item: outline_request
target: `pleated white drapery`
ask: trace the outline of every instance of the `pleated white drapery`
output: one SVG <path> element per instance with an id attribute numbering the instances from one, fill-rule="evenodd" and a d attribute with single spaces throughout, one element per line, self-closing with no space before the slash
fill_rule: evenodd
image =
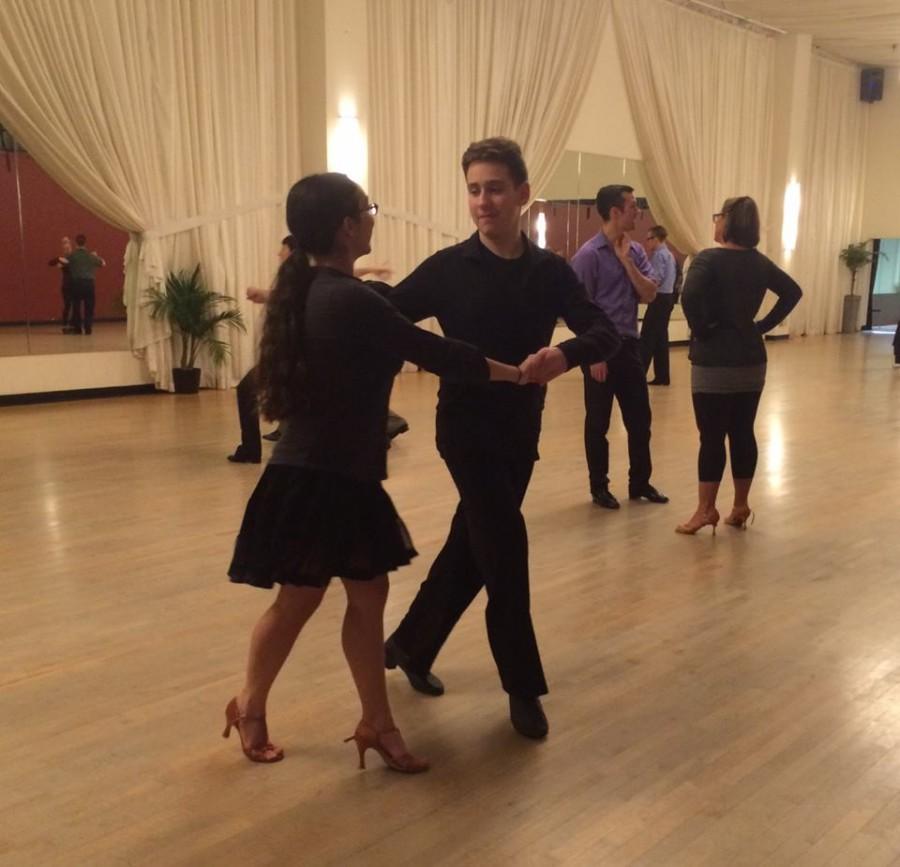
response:
<path id="1" fill-rule="evenodd" d="M 124 264 L 128 330 L 132 349 L 143 356 L 158 386 L 170 388 L 172 354 L 168 326 L 149 319 L 143 304 L 145 289 L 162 281 L 168 271 L 201 262 L 209 287 L 238 299 L 246 313 L 252 306 L 242 298 L 245 285 L 265 285 L 271 278 L 285 221 L 280 203 L 290 182 L 300 177 L 299 126 L 299 60 L 297 54 L 297 5 L 291 0 L 230 0 L 218 3 L 179 0 L 82 0 L 75 6 L 62 0 L 4 0 L 0 29 L 0 117 L 44 169 L 77 200 L 110 223 L 132 233 Z M 204 384 L 224 386 L 253 364 L 256 317 L 249 315 L 247 337 L 231 336 L 234 353 L 230 369 L 204 370 Z"/>
<path id="2" fill-rule="evenodd" d="M 804 299 L 790 318 L 791 333 L 815 335 L 840 332 L 843 297 L 849 290 L 849 272 L 839 260 L 839 253 L 848 243 L 860 240 L 865 172 L 866 139 L 868 116 L 867 106 L 858 100 L 859 75 L 857 67 L 814 56 L 811 64 L 806 171 L 802 182 L 803 196 L 794 275 L 805 291 Z M 865 318 L 865 305 L 861 305 L 859 326 Z M 857 282 L 865 298 L 865 278 Z"/>
<path id="3" fill-rule="evenodd" d="M 713 244 L 711 215 L 728 196 L 753 195 L 765 215 L 769 192 L 769 157 L 772 134 L 773 107 L 774 45 L 770 38 L 662 0 L 613 0 L 613 18 L 620 49 L 624 76 L 655 215 L 665 223 L 676 246 L 692 254 Z"/>
<path id="4" fill-rule="evenodd" d="M 472 229 L 466 208 L 459 157 L 471 141 L 494 135 L 510 136 L 522 146 L 535 193 L 547 182 L 561 157 L 584 96 L 608 12 L 609 0 L 451 0 L 424 3 L 419 0 L 380 0 L 369 9 L 370 44 L 372 196 L 384 206 L 375 239 L 377 257 L 390 262 L 401 277 L 429 254 L 469 235 Z"/>

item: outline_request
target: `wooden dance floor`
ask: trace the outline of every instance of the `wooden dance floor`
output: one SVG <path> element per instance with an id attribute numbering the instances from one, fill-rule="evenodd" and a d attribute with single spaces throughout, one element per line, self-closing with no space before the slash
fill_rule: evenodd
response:
<path id="1" fill-rule="evenodd" d="M 411 865 L 900 865 L 900 369 L 893 368 L 889 335 L 852 335 L 770 343 L 769 381 L 759 416 L 760 466 L 751 499 L 757 519 L 746 533 L 728 528 L 687 538 L 672 531 L 695 505 L 696 442 L 685 349 L 673 351 L 673 387 L 652 390 L 654 483 L 673 500 L 666 506 L 627 502 L 625 437 L 616 410 L 611 437 L 612 489 L 624 502 L 618 514 L 591 506 L 583 457 L 581 379 L 575 372 L 550 386 L 539 464 L 525 505 L 531 543 L 532 607 L 551 691 L 545 702 L 552 732 L 545 743 L 528 742 L 513 733 L 484 632 L 482 595 L 464 617 L 435 666 L 448 691 L 437 700 L 414 693 L 397 671 L 388 677 L 397 720 L 413 749 L 433 761 L 433 770 L 417 778 L 390 773 L 371 752 L 368 771 L 358 771 L 351 735 L 359 713 L 338 637 L 345 595 L 336 583 L 299 641 L 270 699 L 270 731 L 287 756 L 276 766 L 251 765 L 222 734 L 224 705 L 240 686 L 250 628 L 271 596 L 228 583 L 224 575 L 242 510 L 260 467 L 225 462 L 238 437 L 234 394 L 154 395 L 0 409 L 0 447 L 4 456 L 0 508 L 0 865 Z M 433 445 L 435 380 L 424 373 L 400 376 L 391 405 L 412 423 L 390 452 L 390 491 L 422 555 L 393 578 L 387 627 L 397 624 L 443 539 L 456 499 Z M 724 482 L 720 510 L 730 505 L 731 482 Z"/>

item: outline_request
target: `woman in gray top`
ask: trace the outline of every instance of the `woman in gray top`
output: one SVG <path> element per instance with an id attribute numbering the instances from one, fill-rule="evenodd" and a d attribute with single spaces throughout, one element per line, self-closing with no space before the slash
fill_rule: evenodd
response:
<path id="1" fill-rule="evenodd" d="M 366 749 L 375 749 L 391 769 L 411 774 L 428 769 L 428 763 L 410 754 L 393 720 L 385 688 L 383 611 L 388 591 L 387 573 L 409 562 L 415 553 L 408 533 L 380 482 L 385 476 L 385 428 L 392 381 L 406 359 L 449 380 L 507 382 L 510 389 L 525 378 L 518 368 L 488 359 L 469 343 L 443 338 L 415 327 L 375 290 L 353 277 L 354 261 L 368 252 L 377 208 L 347 176 L 332 173 L 305 177 L 289 191 L 286 222 L 298 246 L 280 267 L 267 307 L 259 365 L 259 405 L 265 417 L 283 419 L 283 435 L 246 508 L 229 573 L 231 581 L 268 589 L 279 583 L 278 596 L 253 630 L 244 689 L 227 705 L 225 737 L 236 727 L 247 759 L 258 762 L 280 761 L 284 752 L 269 741 L 264 717 L 268 694 L 303 625 L 316 610 L 333 575 L 342 578 L 348 601 L 342 634 L 343 647 L 362 705 L 362 718 L 354 734 L 362 768 Z"/>
<path id="2" fill-rule="evenodd" d="M 689 356 L 692 366 L 692 393 L 696 422 L 700 433 L 698 506 L 690 520 L 676 527 L 676 532 L 691 535 L 707 524 L 714 530 L 719 520 L 716 499 L 726 463 L 725 439 L 728 440 L 734 486 L 734 506 L 724 523 L 743 529 L 751 515 L 748 496 L 756 466 L 758 452 L 754 432 L 755 417 L 765 379 L 767 359 L 763 335 L 778 325 L 801 299 L 802 291 L 793 279 L 757 250 L 761 230 L 757 205 L 750 196 L 727 199 L 719 213 L 714 214 L 715 238 L 720 247 L 703 250 L 693 261 L 684 284 L 682 304 L 691 332 Z M 768 289 L 779 297 L 771 311 L 759 321 L 755 320 Z"/>

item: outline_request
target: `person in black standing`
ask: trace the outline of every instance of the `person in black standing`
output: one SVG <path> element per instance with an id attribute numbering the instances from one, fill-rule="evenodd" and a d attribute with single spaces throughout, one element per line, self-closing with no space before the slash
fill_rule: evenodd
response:
<path id="1" fill-rule="evenodd" d="M 73 306 L 71 277 L 68 259 L 73 250 L 71 240 L 67 235 L 61 239 L 61 255 L 48 260 L 48 265 L 59 269 L 61 273 L 61 293 L 63 302 L 62 315 L 62 333 L 70 333 L 70 322 Z"/>
<path id="2" fill-rule="evenodd" d="M 68 258 L 72 290 L 73 308 L 71 324 L 71 333 L 88 335 L 92 333 L 95 304 L 95 283 L 94 276 L 97 268 L 106 266 L 106 261 L 95 252 L 89 252 L 85 247 L 87 240 L 85 235 L 79 234 L 75 238 L 76 248 Z"/>
<path id="3" fill-rule="evenodd" d="M 767 357 L 763 336 L 779 324 L 801 300 L 802 290 L 792 278 L 756 249 L 760 238 L 760 220 L 757 205 L 750 196 L 726 199 L 720 212 L 713 215 L 716 241 L 722 246 L 701 251 L 692 263 L 685 281 L 682 304 L 691 333 L 690 349 L 692 397 L 697 426 L 700 434 L 698 504 L 693 516 L 675 528 L 678 533 L 692 535 L 708 524 L 715 530 L 719 520 L 716 501 L 726 462 L 726 438 L 729 446 L 734 487 L 734 504 L 724 523 L 737 528 L 745 528 L 752 515 L 748 500 L 759 454 L 753 427 L 765 381 Z M 767 315 L 755 320 L 768 289 L 779 297 Z"/>
<path id="4" fill-rule="evenodd" d="M 259 620 L 252 634 L 244 689 L 227 704 L 225 737 L 236 727 L 247 759 L 265 763 L 280 761 L 284 752 L 269 741 L 265 717 L 268 694 L 304 624 L 318 608 L 332 576 L 341 577 L 348 599 L 341 640 L 362 706 L 361 720 L 350 740 L 356 740 L 362 768 L 366 749 L 375 749 L 391 769 L 406 773 L 425 771 L 429 763 L 410 754 L 394 723 L 386 690 L 383 660 L 383 611 L 388 591 L 388 572 L 408 563 L 415 554 L 410 537 L 381 484 L 386 475 L 385 429 L 390 391 L 404 358 L 453 381 L 502 381 L 510 391 L 524 378 L 518 367 L 494 362 L 473 346 L 419 329 L 398 313 L 378 292 L 353 277 L 354 260 L 368 253 L 377 207 L 353 181 L 339 173 L 303 177 L 290 191 L 287 201 L 287 223 L 298 246 L 281 266 L 267 308 L 259 361 L 259 398 L 264 415 L 282 420 L 283 434 L 247 506 L 229 570 L 231 581 L 268 589 L 279 583 L 278 598 Z"/>
<path id="5" fill-rule="evenodd" d="M 670 386 L 669 323 L 675 301 L 675 293 L 678 268 L 674 257 L 666 242 L 669 233 L 663 225 L 655 225 L 649 229 L 645 242 L 645 246 L 651 266 L 659 280 L 655 299 L 647 305 L 640 331 L 640 348 L 645 372 L 649 371 L 650 363 L 654 368 L 654 378 L 647 383 L 653 386 Z"/>
<path id="6" fill-rule="evenodd" d="M 430 256 L 388 295 L 392 303 L 412 321 L 436 316 L 445 335 L 468 341 L 490 356 L 511 363 L 533 353 L 525 368 L 534 384 L 518 390 L 506 387 L 441 381 L 437 411 L 437 446 L 461 497 L 446 540 L 410 608 L 385 645 L 386 667 L 400 667 L 416 690 L 438 696 L 445 690 L 430 668 L 457 621 L 484 586 L 488 596 L 486 618 L 489 641 L 503 689 L 509 694 L 510 717 L 515 730 L 529 738 L 542 738 L 549 728 L 539 697 L 548 692 L 530 613 L 527 533 L 521 508 L 536 459 L 544 397 L 543 384 L 574 366 L 598 362 L 612 354 L 620 342 L 608 318 L 588 300 L 586 292 L 563 259 L 532 244 L 520 229 L 520 212 L 531 196 L 525 163 L 518 145 L 507 138 L 493 138 L 471 144 L 462 157 L 470 214 L 478 230 L 468 240 Z M 559 316 L 578 336 L 552 348 L 548 346 Z"/>

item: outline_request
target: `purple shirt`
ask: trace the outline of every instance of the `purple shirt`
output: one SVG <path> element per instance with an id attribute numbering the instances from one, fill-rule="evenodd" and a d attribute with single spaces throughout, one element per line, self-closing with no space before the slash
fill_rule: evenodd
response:
<path id="1" fill-rule="evenodd" d="M 582 246 L 570 261 L 570 265 L 586 288 L 590 299 L 607 314 L 621 336 L 638 338 L 637 318 L 639 298 L 624 267 L 602 230 Z M 650 263 L 642 246 L 631 240 L 629 255 L 640 273 L 658 284 L 659 278 Z"/>

